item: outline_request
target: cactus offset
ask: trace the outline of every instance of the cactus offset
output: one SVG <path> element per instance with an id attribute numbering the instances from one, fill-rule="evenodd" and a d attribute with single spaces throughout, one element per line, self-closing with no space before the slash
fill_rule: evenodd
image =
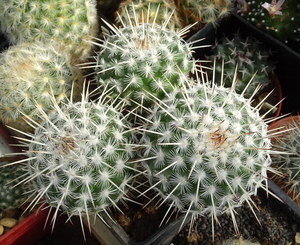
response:
<path id="1" fill-rule="evenodd" d="M 64 54 L 59 54 L 52 46 L 37 42 L 33 44 L 29 43 L 19 44 L 11 47 L 0 54 L 0 96 L 1 100 L 0 109 L 0 118 L 5 124 L 25 130 L 30 130 L 26 123 L 23 119 L 24 115 L 37 120 L 37 110 L 35 105 L 38 104 L 47 114 L 53 109 L 50 94 L 53 94 L 58 104 L 70 96 L 73 80 L 79 77 L 80 73 L 70 65 L 68 56 Z M 73 95 L 79 97 L 81 92 L 81 84 L 77 81 Z"/>
<path id="2" fill-rule="evenodd" d="M 44 0 L 40 1 L 32 0 L 22 1 L 24 0 L 5 0 L 0 6 L 0 11 L 2 15 L 0 22 L 0 29 L 7 37 L 11 44 L 15 44 L 20 43 L 25 41 L 30 42 L 37 40 L 44 43 L 55 42 L 55 46 L 59 47 L 61 52 L 66 50 L 72 55 L 72 59 L 84 59 L 90 52 L 92 47 L 90 42 L 85 41 L 91 39 L 91 37 L 96 35 L 98 31 L 96 0 Z"/>

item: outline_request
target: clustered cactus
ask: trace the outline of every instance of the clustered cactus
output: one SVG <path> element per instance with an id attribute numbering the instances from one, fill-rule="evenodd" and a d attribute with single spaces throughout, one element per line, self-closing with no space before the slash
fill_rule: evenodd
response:
<path id="1" fill-rule="evenodd" d="M 170 93 L 165 99 L 158 101 L 149 94 L 153 99 L 153 106 L 144 120 L 140 144 L 144 144 L 146 148 L 142 151 L 140 159 L 146 170 L 151 185 L 150 189 L 154 188 L 161 195 L 162 203 L 165 202 L 187 214 L 192 213 L 194 217 L 198 215 L 209 215 L 212 219 L 212 226 L 217 219 L 218 215 L 227 212 L 231 215 L 236 231 L 238 229 L 235 219 L 235 208 L 246 202 L 251 206 L 251 196 L 256 194 L 257 189 L 264 186 L 264 182 L 267 177 L 267 170 L 270 170 L 271 159 L 268 150 L 271 146 L 267 133 L 267 125 L 260 116 L 257 108 L 252 107 L 249 100 L 238 94 L 234 90 L 199 80 L 195 81 L 182 78 L 186 85 Z"/>
<path id="2" fill-rule="evenodd" d="M 11 44 L 15 44 L 25 42 L 33 42 L 37 40 L 44 43 L 53 42 L 56 47 L 62 52 L 67 50 L 67 54 L 72 54 L 72 59 L 79 60 L 84 59 L 91 51 L 92 43 L 85 41 L 91 39 L 91 37 L 97 35 L 98 29 L 96 2 L 95 0 L 45 0 L 41 1 L 31 0 L 26 1 L 20 0 L 4 0 L 0 6 L 1 17 L 0 24 L 0 29 L 7 37 Z"/>
<path id="3" fill-rule="evenodd" d="M 96 69 L 97 76 L 96 81 L 100 86 L 111 88 L 113 97 L 121 96 L 127 100 L 128 104 L 137 105 L 131 101 L 143 102 L 147 106 L 147 96 L 145 96 L 145 90 L 161 99 L 167 93 L 172 91 L 178 86 L 179 72 L 188 76 L 195 68 L 195 62 L 192 58 L 192 54 L 193 50 L 192 46 L 183 40 L 182 35 L 186 32 L 180 32 L 172 31 L 163 26 L 158 25 L 155 23 L 142 23 L 136 22 L 118 29 L 110 25 L 110 29 L 114 32 L 106 38 L 103 43 L 98 43 L 98 46 L 102 48 L 100 52 L 96 54 L 95 61 L 87 65 Z"/>
<path id="4" fill-rule="evenodd" d="M 273 176 L 274 181 L 296 202 L 300 205 L 300 169 L 299 165 L 300 155 L 300 121 L 299 117 L 295 116 L 295 117 L 285 118 L 278 121 L 278 127 L 283 125 L 284 129 L 280 131 L 287 130 L 279 134 L 274 135 L 272 139 L 273 144 L 272 149 L 275 152 L 281 152 L 281 154 L 271 154 L 273 167 L 282 173 L 282 176 Z M 274 128 L 276 129 L 277 125 L 277 121 L 271 127 L 270 134 L 274 133 Z M 285 123 L 281 123 L 282 120 Z"/>
<path id="5" fill-rule="evenodd" d="M 217 82 L 222 76 L 214 75 L 214 81 L 208 81 L 207 76 L 201 69 L 197 70 L 196 62 L 192 57 L 193 47 L 182 39 L 188 28 L 178 31 L 168 30 L 168 20 L 160 25 L 149 21 L 139 22 L 140 18 L 135 17 L 133 21 L 123 22 L 124 26 L 119 28 L 107 23 L 112 33 L 102 42 L 97 44 L 101 49 L 94 57 L 95 61 L 82 63 L 81 68 L 93 68 L 98 88 L 92 92 L 83 91 L 81 102 L 73 101 L 74 87 L 72 70 L 61 55 L 52 56 L 43 44 L 29 44 L 25 52 L 11 48 L 8 52 L 10 59 L 0 64 L 3 68 L 1 84 L 1 102 L 7 110 L 3 113 L 17 118 L 22 117 L 29 126 L 34 129 L 33 133 L 23 131 L 24 138 L 19 138 L 21 147 L 28 149 L 18 154 L 25 154 L 28 158 L 15 162 L 17 164 L 27 162 L 27 176 L 21 183 L 31 182 L 34 187 L 32 194 L 32 206 L 44 201 L 56 210 L 53 221 L 61 209 L 71 217 L 104 212 L 111 207 L 118 208 L 117 202 L 129 198 L 128 190 L 135 189 L 132 183 L 137 175 L 145 175 L 150 184 L 148 189 L 139 195 L 146 195 L 149 190 L 156 190 L 161 199 L 160 205 L 165 202 L 170 205 L 167 215 L 173 207 L 187 214 L 192 213 L 194 220 L 197 215 L 209 215 L 212 220 L 212 227 L 218 220 L 218 215 L 225 212 L 230 213 L 236 230 L 238 229 L 235 219 L 235 208 L 246 202 L 253 211 L 251 196 L 255 194 L 258 188 L 266 188 L 264 182 L 267 177 L 267 171 L 271 171 L 270 142 L 267 133 L 267 124 L 256 108 L 251 106 L 250 100 L 235 92 L 234 86 L 227 88 Z M 204 10 L 214 15 L 221 14 L 221 10 L 215 13 L 214 5 L 219 4 L 229 6 L 232 2 L 228 0 L 218 1 L 205 1 Z M 38 58 L 29 58 L 41 45 Z M 193 1 L 185 1 L 190 6 L 197 3 Z M 93 100 L 96 95 L 101 96 L 97 100 Z M 43 3 L 43 8 L 51 6 Z M 75 5 L 83 2 L 76 0 Z M 8 0 L 7 6 L 11 6 Z M 97 41 L 89 41 L 93 44 Z"/>
<path id="6" fill-rule="evenodd" d="M 241 7 L 239 11 L 241 15 L 247 20 L 280 40 L 285 43 L 292 45 L 296 47 L 299 46 L 300 38 L 300 30 L 299 26 L 300 18 L 300 4 L 298 0 L 278 0 L 280 1 L 269 0 L 266 4 L 266 0 L 260 1 L 251 1 L 239 0 Z"/>
<path id="7" fill-rule="evenodd" d="M 27 124 L 23 119 L 25 115 L 35 120 L 39 117 L 38 115 L 37 106 L 41 108 L 47 113 L 53 110 L 52 103 L 52 99 L 51 95 L 53 95 L 58 104 L 59 104 L 71 95 L 71 89 L 73 80 L 80 78 L 80 72 L 74 69 L 70 64 L 69 58 L 65 53 L 60 54 L 51 44 L 37 43 L 21 43 L 10 47 L 0 54 L 0 118 L 3 123 L 23 130 L 28 130 Z M 74 88 L 73 95 L 79 97 L 81 91 L 79 81 Z"/>
<path id="8" fill-rule="evenodd" d="M 28 202 L 30 195 L 29 195 L 31 187 L 30 184 L 22 185 L 17 185 L 26 175 L 26 170 L 24 170 L 22 165 L 12 165 L 11 167 L 9 162 L 0 162 L 1 169 L 0 170 L 1 177 L 0 180 L 0 210 L 7 209 L 13 207 L 17 207 L 23 204 L 27 200 Z"/>
<path id="9" fill-rule="evenodd" d="M 245 97 L 249 98 L 259 86 L 263 88 L 270 84 L 269 74 L 273 72 L 274 64 L 271 60 L 270 57 L 272 53 L 258 40 L 251 36 L 243 37 L 241 33 L 236 33 L 232 38 L 224 37 L 213 47 L 212 54 L 209 59 L 214 62 L 216 74 L 219 77 L 223 71 L 224 73 L 224 77 L 223 81 L 226 87 L 231 87 L 234 80 L 234 76 L 237 75 L 236 79 L 238 80 L 235 86 L 236 91 L 239 93 L 243 92 Z M 255 76 L 250 84 L 248 83 L 252 78 L 254 73 Z M 237 69 L 237 73 L 235 73 L 235 69 Z"/>

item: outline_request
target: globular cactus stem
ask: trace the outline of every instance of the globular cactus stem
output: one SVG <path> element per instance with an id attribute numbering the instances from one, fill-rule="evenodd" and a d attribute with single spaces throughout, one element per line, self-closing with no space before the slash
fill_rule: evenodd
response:
<path id="1" fill-rule="evenodd" d="M 292 117 L 283 118 L 271 125 L 269 132 L 272 137 L 272 141 L 273 145 L 272 148 L 274 152 L 281 152 L 281 154 L 272 154 L 272 163 L 274 168 L 278 169 L 278 171 L 282 172 L 282 176 L 273 176 L 274 182 L 284 190 L 296 203 L 300 204 L 300 169 L 299 165 L 300 155 L 300 116 L 290 116 Z M 279 134 L 275 132 L 281 127 L 283 128 L 278 132 L 282 132 Z"/>
<path id="2" fill-rule="evenodd" d="M 270 83 L 269 73 L 273 73 L 274 67 L 274 63 L 271 59 L 272 52 L 259 41 L 250 35 L 244 37 L 240 32 L 234 34 L 232 38 L 224 37 L 213 47 L 212 54 L 209 58 L 211 61 L 215 61 L 215 66 L 216 75 L 219 76 L 224 72 L 224 83 L 226 87 L 231 87 L 234 80 L 234 76 L 236 75 L 237 82 L 235 88 L 238 93 L 244 92 L 244 96 L 248 98 L 254 93 L 258 86 L 262 89 L 268 86 Z M 248 82 L 253 78 L 251 83 Z M 237 73 L 235 73 L 235 69 L 237 69 Z M 254 78 L 253 74 L 256 74 Z"/>
<path id="3" fill-rule="evenodd" d="M 193 50 L 196 48 L 182 39 L 182 37 L 188 30 L 188 28 L 177 32 L 169 30 L 165 27 L 168 23 L 165 23 L 161 26 L 154 23 L 139 23 L 136 18 L 136 22 L 131 22 L 131 25 L 118 28 L 108 24 L 113 34 L 107 36 L 103 43 L 96 44 L 102 49 L 95 57 L 95 61 L 88 64 L 82 64 L 83 68 L 95 68 L 97 75 L 96 79 L 98 84 L 112 89 L 112 97 L 120 96 L 127 99 L 125 100 L 134 107 L 137 105 L 131 101 L 137 101 L 148 107 L 147 96 L 145 96 L 145 90 L 153 94 L 160 99 L 180 85 L 178 82 L 180 72 L 188 77 L 190 72 L 194 72 L 196 63 L 192 56 Z"/>
<path id="4" fill-rule="evenodd" d="M 111 207 L 119 209 L 116 202 L 127 199 L 127 194 L 135 175 L 139 173 L 127 161 L 134 157 L 135 152 L 133 141 L 133 130 L 127 121 L 127 117 L 122 114 L 122 102 L 113 105 L 108 102 L 106 96 L 102 96 L 98 102 L 90 102 L 86 92 L 79 103 L 70 101 L 60 107 L 52 96 L 54 111 L 48 115 L 39 107 L 39 112 L 44 119 L 42 123 L 38 123 L 27 117 L 28 122 L 36 128 L 34 134 L 25 134 L 26 138 L 19 140 L 26 150 L 24 154 L 28 157 L 22 161 L 27 161 L 28 175 L 21 183 L 29 181 L 33 183 L 33 199 L 30 206 L 34 206 L 41 202 L 49 204 L 51 208 L 56 209 L 53 219 L 55 221 L 59 208 L 70 217 L 74 216 L 81 216 L 104 212 Z"/>
<path id="5" fill-rule="evenodd" d="M 68 54 L 72 55 L 72 59 L 74 63 L 84 59 L 90 54 L 92 48 L 91 43 L 86 41 L 97 35 L 98 31 L 98 25 L 96 4 L 96 0 L 42 0 L 44 1 L 29 0 L 25 1 L 21 0 L 4 0 L 0 6 L 0 11 L 2 16 L 0 22 L 0 31 L 5 34 L 11 44 L 40 41 L 44 43 L 51 42 L 63 52 L 67 51 Z"/>
<path id="6" fill-rule="evenodd" d="M 267 178 L 267 171 L 275 171 L 270 167 L 271 163 L 270 153 L 271 145 L 267 132 L 268 125 L 260 115 L 258 109 L 251 106 L 251 100 L 245 98 L 234 91 L 234 87 L 228 88 L 209 83 L 204 76 L 195 80 L 181 77 L 182 87 L 168 94 L 164 99 L 160 100 L 149 93 L 148 95 L 152 100 L 153 106 L 140 122 L 144 127 L 140 128 L 141 136 L 141 145 L 146 145 L 139 158 L 135 162 L 141 162 L 145 169 L 150 183 L 149 189 L 157 190 L 161 198 L 161 203 L 165 202 L 176 209 L 193 216 L 192 221 L 199 215 L 210 215 L 212 222 L 212 231 L 219 215 L 225 212 L 230 214 L 235 228 L 238 233 L 238 228 L 235 219 L 235 208 L 246 202 L 255 214 L 253 210 L 251 197 L 256 194 L 258 188 L 267 189 L 264 182 Z"/>
<path id="7" fill-rule="evenodd" d="M 1 160 L 0 167 L 0 210 L 11 208 L 16 208 L 28 201 L 30 196 L 30 191 L 32 187 L 30 184 L 22 185 L 18 185 L 18 184 L 26 174 L 26 170 L 24 170 L 24 166 L 17 164 L 10 166 L 10 162 L 2 162 Z"/>
<path id="8" fill-rule="evenodd" d="M 33 43 L 24 43 L 11 46 L 0 54 L 0 96 L 1 100 L 0 107 L 0 118 L 3 123 L 26 131 L 31 129 L 23 119 L 24 115 L 38 121 L 39 114 L 36 108 L 36 103 L 46 113 L 53 111 L 50 93 L 54 96 L 58 105 L 71 95 L 71 88 L 74 81 L 73 99 L 80 97 L 82 85 L 78 80 L 81 76 L 81 71 L 70 64 L 69 56 L 65 54 L 59 54 L 57 50 L 50 44 L 37 42 Z"/>

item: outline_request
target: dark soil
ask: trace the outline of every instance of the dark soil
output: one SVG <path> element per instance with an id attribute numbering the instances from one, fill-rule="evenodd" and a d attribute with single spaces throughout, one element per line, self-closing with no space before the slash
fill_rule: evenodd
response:
<path id="1" fill-rule="evenodd" d="M 260 223 L 259 224 L 249 207 L 246 205 L 236 209 L 237 213 L 236 218 L 240 234 L 243 238 L 251 241 L 260 243 L 262 245 L 296 245 L 295 240 L 295 236 L 297 232 L 300 232 L 300 218 L 296 216 L 282 203 L 271 196 L 267 197 L 265 192 L 261 191 L 253 200 L 259 209 L 255 211 Z M 215 243 L 212 242 L 212 237 L 211 220 L 206 217 L 199 217 L 196 221 L 189 234 L 189 225 L 182 230 L 173 240 L 173 245 L 208 245 L 213 244 L 218 245 L 224 240 L 239 236 L 235 233 L 233 225 L 229 216 L 225 214 L 219 217 L 220 226 L 215 225 Z"/>

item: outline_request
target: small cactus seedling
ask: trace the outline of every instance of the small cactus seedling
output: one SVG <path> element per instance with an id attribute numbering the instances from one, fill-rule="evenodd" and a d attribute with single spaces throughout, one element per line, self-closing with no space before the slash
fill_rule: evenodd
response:
<path id="1" fill-rule="evenodd" d="M 263 88 L 270 84 L 269 73 L 273 72 L 274 65 L 270 57 L 271 53 L 266 47 L 252 36 L 243 37 L 240 33 L 236 33 L 232 38 L 223 37 L 214 47 L 212 51 L 214 53 L 209 57 L 212 61 L 216 60 L 215 67 L 216 75 L 219 76 L 224 72 L 224 82 L 226 87 L 231 87 L 234 76 L 237 75 L 238 80 L 235 86 L 236 91 L 241 94 L 244 90 L 244 96 L 249 98 L 259 85 L 262 89 Z M 256 72 L 256 74 L 251 83 L 248 83 Z M 237 73 L 235 73 L 235 69 L 237 69 Z"/>
<path id="2" fill-rule="evenodd" d="M 0 209 L 2 210 L 10 208 L 14 208 L 18 207 L 24 203 L 25 201 L 29 199 L 29 194 L 31 187 L 29 184 L 23 185 L 17 185 L 26 175 L 26 170 L 23 170 L 24 166 L 20 165 L 8 166 L 5 167 L 3 166 L 9 164 L 9 162 L 1 162 L 0 165 Z"/>
<path id="3" fill-rule="evenodd" d="M 138 19 L 129 26 L 125 26 L 119 29 L 113 26 L 109 25 L 113 34 L 108 36 L 103 43 L 98 44 L 102 49 L 95 57 L 95 61 L 88 64 L 83 64 L 83 67 L 92 67 L 96 69 L 97 77 L 97 83 L 113 90 L 111 94 L 113 97 L 120 96 L 127 99 L 128 103 L 136 106 L 132 101 L 142 102 L 146 106 L 147 104 L 145 90 L 155 95 L 156 97 L 161 98 L 179 86 L 178 80 L 179 76 L 179 71 L 187 76 L 194 70 L 196 61 L 192 59 L 192 51 L 196 48 L 181 38 L 188 29 L 182 30 L 179 32 L 172 31 L 166 28 L 167 23 L 161 26 L 154 23 L 138 23 Z"/>
<path id="4" fill-rule="evenodd" d="M 282 154 L 271 154 L 273 167 L 277 169 L 284 174 L 282 177 L 276 176 L 273 177 L 276 184 L 282 188 L 294 201 L 300 204 L 300 168 L 299 164 L 300 158 L 300 116 L 290 116 L 292 117 L 283 118 L 271 125 L 269 130 L 271 135 L 277 128 L 282 127 L 287 132 L 274 135 L 272 139 L 273 149 L 276 153 L 276 151 L 282 152 Z"/>
<path id="5" fill-rule="evenodd" d="M 44 43 L 55 42 L 55 46 L 60 48 L 60 51 L 68 50 L 73 59 L 80 60 L 86 57 L 91 52 L 91 43 L 86 41 L 91 39 L 91 37 L 96 35 L 98 31 L 96 0 L 44 0 L 40 1 L 32 0 L 4 0 L 0 6 L 0 11 L 2 16 L 0 22 L 0 29 L 7 37 L 11 44 L 15 44 L 23 42 L 32 42 L 36 40 L 40 41 Z"/>
<path id="6" fill-rule="evenodd" d="M 84 94 L 80 102 L 69 102 L 60 107 L 52 96 L 55 110 L 48 115 L 40 108 L 38 108 L 45 121 L 41 123 L 34 122 L 31 118 L 26 118 L 35 129 L 34 134 L 26 134 L 26 139 L 20 138 L 20 142 L 26 150 L 24 154 L 28 157 L 22 161 L 27 161 L 28 169 L 28 177 L 23 179 L 21 183 L 29 181 L 33 183 L 31 208 L 41 201 L 47 203 L 56 210 L 53 218 L 54 222 L 59 208 L 70 217 L 76 215 L 80 217 L 90 214 L 96 214 L 102 211 L 106 212 L 107 208 L 113 207 L 118 209 L 117 201 L 127 199 L 127 192 L 133 179 L 132 169 L 127 162 L 134 154 L 134 145 L 130 143 L 133 139 L 132 129 L 122 114 L 122 103 L 113 106 L 109 104 L 104 96 L 97 102 L 88 102 L 88 94 Z"/>
<path id="7" fill-rule="evenodd" d="M 145 149 L 141 153 L 141 157 L 135 162 L 141 162 L 146 169 L 150 184 L 149 190 L 153 189 L 157 191 L 161 197 L 161 203 L 166 202 L 170 204 L 170 210 L 172 206 L 187 214 L 192 213 L 192 222 L 197 215 L 210 215 L 212 222 L 212 230 L 214 230 L 214 222 L 218 222 L 218 215 L 226 212 L 231 215 L 235 229 L 239 231 L 235 219 L 235 208 L 246 202 L 253 211 L 251 196 L 256 194 L 258 188 L 266 189 L 264 181 L 267 177 L 267 170 L 272 171 L 270 153 L 271 144 L 267 134 L 267 124 L 259 114 L 258 108 L 251 107 L 251 99 L 247 99 L 235 92 L 234 87 L 226 88 L 222 85 L 216 86 L 214 82 L 210 84 L 204 76 L 195 80 L 182 78 L 182 88 L 175 90 L 167 95 L 165 99 L 159 100 L 149 93 L 148 96 L 153 99 L 154 108 L 148 109 L 148 114 L 143 120 L 144 128 L 140 128 L 141 134 L 141 145 L 145 144 Z"/>
<path id="8" fill-rule="evenodd" d="M 276 1 L 272 0 L 266 1 L 257 0 L 253 1 L 249 0 L 250 1 L 238 1 L 243 3 L 241 8 L 238 12 L 240 12 L 241 16 L 258 27 L 285 43 L 294 47 L 299 47 L 300 37 L 300 30 L 299 26 L 300 18 L 300 4 L 298 0 L 280 0 Z"/>
<path id="9" fill-rule="evenodd" d="M 11 46 L 0 54 L 0 118 L 6 124 L 26 131 L 29 128 L 23 119 L 22 113 L 29 117 L 37 120 L 37 110 L 35 105 L 37 104 L 48 114 L 52 109 L 50 94 L 54 95 L 57 102 L 59 104 L 70 96 L 73 80 L 81 74 L 69 64 L 69 59 L 67 55 L 59 54 L 51 45 L 47 45 L 42 43 L 37 42 L 35 43 L 24 43 Z M 79 88 L 74 91 L 74 97 L 77 93 L 80 97 L 81 90 Z M 80 83 L 75 83 L 80 87 Z"/>

